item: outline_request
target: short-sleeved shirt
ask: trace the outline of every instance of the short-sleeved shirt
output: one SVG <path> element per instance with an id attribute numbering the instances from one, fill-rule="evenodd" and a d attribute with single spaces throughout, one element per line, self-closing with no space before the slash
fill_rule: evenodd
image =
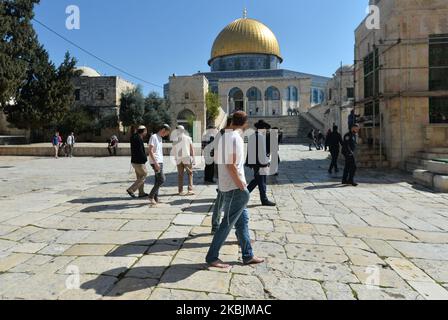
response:
<path id="1" fill-rule="evenodd" d="M 156 164 L 154 163 L 163 164 L 163 142 L 162 138 L 159 134 L 155 134 L 153 135 L 152 135 L 149 141 L 149 146 L 153 146 L 153 150 L 154 156 L 156 161 L 155 162 L 150 158 L 150 164 Z"/>
<path id="2" fill-rule="evenodd" d="M 191 164 L 191 155 L 190 148 L 192 144 L 192 139 L 188 136 L 184 134 L 183 133 L 173 145 L 175 159 L 178 165 L 179 164 Z"/>
<path id="3" fill-rule="evenodd" d="M 236 164 L 239 178 L 245 183 L 246 183 L 244 168 L 245 160 L 244 141 L 239 131 L 234 131 L 230 132 L 226 132 L 219 141 L 217 152 L 218 156 L 219 190 L 222 192 L 228 192 L 240 189 L 233 180 L 226 165 L 233 163 L 233 155 L 236 155 Z"/>

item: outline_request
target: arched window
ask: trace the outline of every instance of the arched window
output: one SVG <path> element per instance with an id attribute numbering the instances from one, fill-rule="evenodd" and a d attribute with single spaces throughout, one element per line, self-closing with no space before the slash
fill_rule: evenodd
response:
<path id="1" fill-rule="evenodd" d="M 235 111 L 243 111 L 244 109 L 244 95 L 243 91 L 239 88 L 235 87 L 236 88 L 231 89 L 229 93 L 229 104 L 231 108 L 230 112 L 232 113 Z"/>
<path id="2" fill-rule="evenodd" d="M 247 97 L 249 101 L 261 101 L 262 99 L 262 95 L 261 91 L 257 88 L 255 87 L 251 87 L 247 92 Z"/>
<path id="3" fill-rule="evenodd" d="M 265 99 L 269 101 L 277 101 L 281 99 L 280 96 L 280 92 L 276 87 L 272 86 L 268 88 L 265 93 Z"/>
<path id="4" fill-rule="evenodd" d="M 285 89 L 285 96 L 287 101 L 291 101 L 296 102 L 299 100 L 298 97 L 298 91 L 297 87 L 293 86 L 289 86 L 289 87 Z"/>

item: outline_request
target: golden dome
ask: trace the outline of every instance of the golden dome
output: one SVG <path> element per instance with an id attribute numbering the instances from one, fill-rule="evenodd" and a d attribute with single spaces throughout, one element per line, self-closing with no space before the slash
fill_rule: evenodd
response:
<path id="1" fill-rule="evenodd" d="M 282 61 L 279 44 L 275 35 L 266 25 L 254 19 L 244 18 L 236 20 L 227 26 L 217 37 L 213 45 L 210 62 L 209 65 L 213 59 L 220 57 L 239 54 L 265 54 L 277 56 Z"/>

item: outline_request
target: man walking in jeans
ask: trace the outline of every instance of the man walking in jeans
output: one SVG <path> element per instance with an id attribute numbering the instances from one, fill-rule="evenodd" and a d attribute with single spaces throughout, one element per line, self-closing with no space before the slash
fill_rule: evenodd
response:
<path id="1" fill-rule="evenodd" d="M 218 229 L 221 221 L 221 217 L 224 203 L 223 202 L 222 195 L 218 187 L 217 192 L 217 197 L 215 201 L 212 218 L 212 230 L 211 232 L 213 236 Z M 226 132 L 227 130 L 231 130 L 230 127 L 233 119 L 229 116 L 227 120 L 226 127 L 220 130 L 213 143 L 213 148 L 211 153 L 210 151 L 210 156 L 214 158 L 214 163 L 219 163 L 218 156 L 219 153 L 217 149 L 220 141 Z"/>
<path id="2" fill-rule="evenodd" d="M 224 215 L 222 223 L 215 234 L 206 258 L 208 266 L 225 269 L 231 266 L 219 260 L 219 253 L 233 227 L 235 226 L 238 240 L 242 251 L 243 261 L 246 265 L 263 263 L 265 260 L 254 256 L 251 244 L 248 225 L 249 219 L 247 208 L 250 196 L 247 186 L 244 171 L 245 158 L 244 151 L 244 143 L 242 135 L 247 126 L 248 118 L 246 113 L 239 111 L 233 115 L 232 120 L 231 131 L 226 132 L 220 140 L 217 151 L 218 155 L 219 187 L 224 203 Z"/>
<path id="3" fill-rule="evenodd" d="M 160 203 L 159 198 L 159 191 L 160 187 L 164 184 L 165 180 L 165 176 L 163 170 L 163 138 L 169 136 L 171 130 L 169 126 L 166 124 L 162 126 L 162 127 L 157 134 L 152 135 L 149 142 L 149 149 L 150 163 L 155 173 L 155 183 L 153 188 L 149 195 L 150 205 L 156 205 Z"/>

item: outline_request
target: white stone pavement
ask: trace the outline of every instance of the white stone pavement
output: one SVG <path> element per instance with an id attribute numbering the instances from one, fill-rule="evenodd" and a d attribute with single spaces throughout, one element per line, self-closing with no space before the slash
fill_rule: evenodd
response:
<path id="1" fill-rule="evenodd" d="M 327 175 L 327 154 L 323 152 L 309 152 L 303 146 L 282 146 L 281 153 L 282 160 L 280 176 L 272 179 L 268 194 L 279 204 L 274 208 L 258 207 L 258 193 L 252 196 L 250 208 L 250 230 L 256 241 L 255 247 L 256 254 L 267 258 L 267 263 L 254 267 L 241 266 L 236 240 L 232 237 L 222 251 L 222 260 L 235 263 L 229 272 L 207 269 L 203 262 L 210 242 L 210 213 L 216 193 L 215 186 L 197 186 L 197 195 L 189 198 L 176 196 L 176 177 L 173 166 L 168 166 L 168 184 L 163 190 L 163 204 L 156 208 L 149 208 L 146 200 L 130 200 L 123 191 L 132 183 L 128 158 L 81 158 L 65 159 L 0 157 L 0 298 L 7 299 L 448 299 L 448 194 L 437 194 L 409 183 L 410 177 L 399 172 L 361 171 L 359 175 L 360 188 L 340 187 L 338 179 Z M 195 174 L 196 183 L 202 181 L 202 173 L 198 170 Z"/>

